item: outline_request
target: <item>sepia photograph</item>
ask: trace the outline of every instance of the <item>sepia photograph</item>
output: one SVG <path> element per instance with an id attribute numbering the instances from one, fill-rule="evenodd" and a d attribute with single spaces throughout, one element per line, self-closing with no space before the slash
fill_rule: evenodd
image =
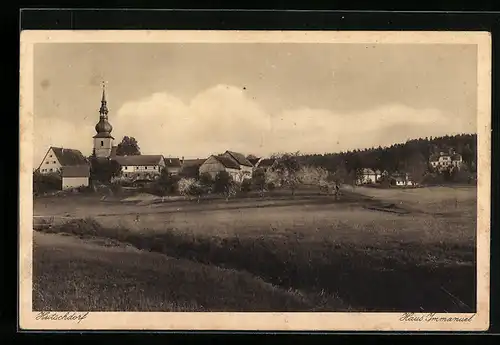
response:
<path id="1" fill-rule="evenodd" d="M 480 330 L 489 328 L 490 121 L 491 43 L 488 32 L 350 32 L 84 31 L 26 31 L 21 36 L 20 191 L 20 297 L 21 327 L 36 329 L 60 329 L 379 330 Z"/>

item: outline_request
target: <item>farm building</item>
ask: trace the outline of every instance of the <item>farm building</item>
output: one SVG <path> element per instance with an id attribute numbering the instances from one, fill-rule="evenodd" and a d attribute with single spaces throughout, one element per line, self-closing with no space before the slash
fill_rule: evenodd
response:
<path id="1" fill-rule="evenodd" d="M 90 165 L 78 165 L 76 166 L 63 166 L 61 170 L 62 182 L 62 190 L 66 190 L 81 187 L 86 187 L 89 185 L 90 169 Z"/>
<path id="2" fill-rule="evenodd" d="M 212 155 L 200 166 L 199 171 L 199 175 L 206 173 L 210 174 L 212 178 L 216 177 L 217 173 L 225 171 L 236 181 L 241 182 L 248 174 L 240 168 L 240 165 L 233 159 L 227 156 L 223 155 Z M 251 172 L 250 175 L 251 178 Z"/>
<path id="3" fill-rule="evenodd" d="M 247 178 L 251 178 L 254 165 L 246 158 L 243 154 L 232 151 L 226 151 L 225 153 L 220 156 L 226 157 L 236 162 L 237 163 L 239 167 L 240 173 L 242 175 L 241 179 Z"/>
<path id="4" fill-rule="evenodd" d="M 38 171 L 43 174 L 48 174 L 58 172 L 60 172 L 62 167 L 69 166 L 75 166 L 84 165 L 88 164 L 87 160 L 79 150 L 63 148 L 54 147 L 50 147 L 38 168 Z"/>
<path id="5" fill-rule="evenodd" d="M 121 167 L 121 178 L 124 179 L 135 180 L 139 179 L 144 180 L 153 180 L 158 177 L 165 166 L 164 156 L 160 155 L 134 155 L 130 156 L 117 156 L 110 158 L 117 162 Z"/>

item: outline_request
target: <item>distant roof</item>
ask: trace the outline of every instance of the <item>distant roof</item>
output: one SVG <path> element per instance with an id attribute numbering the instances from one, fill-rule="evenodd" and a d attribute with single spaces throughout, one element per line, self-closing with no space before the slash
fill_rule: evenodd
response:
<path id="1" fill-rule="evenodd" d="M 253 167 L 253 165 L 243 154 L 236 152 L 227 150 L 226 153 L 228 153 L 234 159 L 235 159 L 238 164 L 248 166 Z"/>
<path id="2" fill-rule="evenodd" d="M 143 166 L 158 165 L 161 160 L 163 159 L 163 155 L 132 155 L 128 156 L 116 156 L 111 158 L 120 164 L 120 165 L 125 166 Z"/>
<path id="3" fill-rule="evenodd" d="M 247 160 L 251 163 L 253 163 L 251 164 L 255 166 L 257 163 L 258 161 L 259 163 L 260 158 L 251 158 Z"/>
<path id="4" fill-rule="evenodd" d="M 87 164 L 87 160 L 79 150 L 74 149 L 51 147 L 59 162 L 63 166 L 70 166 L 83 165 Z"/>
<path id="5" fill-rule="evenodd" d="M 183 168 L 191 167 L 196 166 L 201 166 L 206 160 L 206 158 L 202 159 L 187 159 L 183 160 L 182 165 Z"/>
<path id="6" fill-rule="evenodd" d="M 168 167 L 181 167 L 181 163 L 179 158 L 164 158 L 165 166 Z"/>
<path id="7" fill-rule="evenodd" d="M 237 161 L 230 158 L 226 156 L 220 155 L 216 156 L 212 156 L 215 157 L 222 165 L 223 163 L 224 167 L 234 169 L 240 169 L 240 166 Z"/>
<path id="8" fill-rule="evenodd" d="M 258 162 L 257 167 L 267 168 L 272 166 L 275 162 L 277 160 L 269 158 L 264 158 L 266 159 L 262 159 Z"/>
<path id="9" fill-rule="evenodd" d="M 376 174 L 375 171 L 369 168 L 364 168 L 362 171 L 362 173 L 366 175 L 371 174 Z"/>
<path id="10" fill-rule="evenodd" d="M 61 171 L 62 177 L 89 177 L 90 175 L 90 166 L 88 165 L 80 165 L 76 166 L 62 166 Z"/>

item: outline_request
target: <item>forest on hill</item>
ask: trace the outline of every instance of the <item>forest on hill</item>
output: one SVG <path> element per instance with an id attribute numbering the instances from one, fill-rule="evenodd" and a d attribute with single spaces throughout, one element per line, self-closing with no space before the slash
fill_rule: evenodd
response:
<path id="1" fill-rule="evenodd" d="M 394 144 L 388 147 L 369 148 L 362 150 L 356 150 L 338 153 L 312 154 L 301 155 L 300 159 L 302 164 L 307 165 L 321 167 L 333 172 L 337 171 L 341 166 L 349 172 L 365 168 L 370 168 L 375 170 L 386 171 L 389 173 L 402 172 L 409 172 L 417 166 L 428 168 L 429 158 L 433 155 L 443 152 L 448 153 L 452 152 L 461 154 L 464 164 L 468 171 L 472 172 L 476 172 L 477 150 L 477 134 L 460 134 L 458 135 L 449 135 L 438 137 L 428 137 L 409 140 L 404 143 Z"/>

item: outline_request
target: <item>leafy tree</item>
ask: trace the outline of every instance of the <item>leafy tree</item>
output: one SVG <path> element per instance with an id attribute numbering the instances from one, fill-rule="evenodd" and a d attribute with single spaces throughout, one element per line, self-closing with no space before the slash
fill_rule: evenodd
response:
<path id="1" fill-rule="evenodd" d="M 121 167 L 118 162 L 114 161 L 115 160 L 101 159 L 94 156 L 89 159 L 90 165 L 90 177 L 92 181 L 98 181 L 104 183 L 110 183 L 113 178 L 121 176 Z"/>
<path id="2" fill-rule="evenodd" d="M 36 195 L 54 191 L 61 190 L 62 184 L 61 176 L 58 172 L 47 174 L 43 174 L 36 170 L 33 174 L 33 191 L 34 195 Z"/>
<path id="3" fill-rule="evenodd" d="M 241 182 L 240 186 L 240 190 L 243 192 L 248 192 L 252 190 L 252 180 L 250 179 L 245 179 Z"/>
<path id="4" fill-rule="evenodd" d="M 137 140 L 133 137 L 124 136 L 122 140 L 118 145 L 116 151 L 116 155 L 119 156 L 123 156 L 128 155 L 126 156 L 135 155 L 139 155 L 141 154 L 139 146 Z"/>
<path id="5" fill-rule="evenodd" d="M 259 191 L 261 196 L 263 196 L 263 194 L 266 188 L 266 173 L 264 169 L 260 168 L 256 168 L 252 173 L 252 182 L 255 188 Z"/>
<path id="6" fill-rule="evenodd" d="M 231 176 L 228 172 L 224 171 L 219 171 L 221 172 L 218 172 L 215 178 L 214 185 L 214 191 L 221 194 L 225 195 L 226 199 L 227 200 L 236 193 L 236 184 Z"/>
<path id="7" fill-rule="evenodd" d="M 162 170 L 158 179 L 154 183 L 154 188 L 160 195 L 174 194 L 178 192 L 178 185 L 180 178 L 179 176 L 170 174 L 166 169 Z"/>
<path id="8" fill-rule="evenodd" d="M 199 181 L 201 185 L 207 193 L 212 191 L 213 190 L 214 180 L 210 174 L 211 173 L 206 172 L 204 173 L 202 173 L 199 178 Z"/>
<path id="9" fill-rule="evenodd" d="M 276 163 L 273 169 L 275 173 L 276 172 L 280 179 L 280 185 L 285 186 L 291 189 L 292 195 L 294 195 L 297 187 L 300 182 L 299 177 L 299 173 L 301 166 L 299 159 L 299 152 L 294 153 L 277 154 L 272 156 L 271 158 L 276 160 Z"/>
<path id="10" fill-rule="evenodd" d="M 417 183 L 421 183 L 423 177 L 427 171 L 428 162 L 420 152 L 415 151 L 406 161 L 406 165 L 404 170 L 408 173 L 413 181 Z"/>
<path id="11" fill-rule="evenodd" d="M 200 198 L 204 191 L 204 189 L 200 182 L 193 178 L 181 178 L 178 183 L 179 187 L 179 193 L 182 195 L 189 197 L 196 197 L 198 203 L 200 200 Z"/>

